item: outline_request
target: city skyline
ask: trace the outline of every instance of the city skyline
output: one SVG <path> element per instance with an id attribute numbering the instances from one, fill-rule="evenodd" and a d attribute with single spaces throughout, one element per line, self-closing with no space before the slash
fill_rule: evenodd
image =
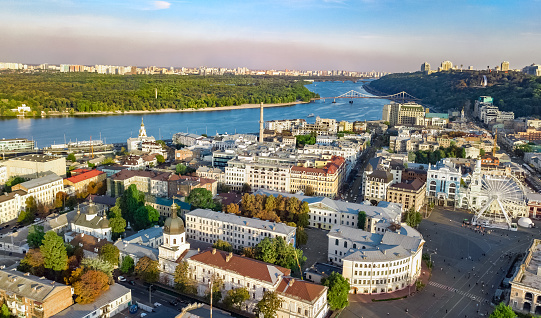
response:
<path id="1" fill-rule="evenodd" d="M 505 60 L 511 62 L 510 69 L 517 69 L 536 62 L 535 54 L 541 47 L 535 39 L 541 26 L 535 15 L 541 8 L 541 1 L 535 0 L 522 2 L 518 5 L 501 1 L 493 1 L 489 4 L 467 1 L 450 3 L 443 1 L 304 0 L 286 1 L 230 1 L 226 3 L 218 1 L 193 2 L 187 1 L 99 1 L 34 0 L 30 1 L 3 3 L 0 15 L 0 41 L 4 44 L 0 60 L 35 64 L 46 63 L 179 66 L 244 67 L 255 69 L 343 69 L 363 71 L 375 70 L 388 72 L 415 71 L 425 61 L 435 66 L 448 59 L 456 65 L 473 66 L 477 69 L 496 66 Z"/>

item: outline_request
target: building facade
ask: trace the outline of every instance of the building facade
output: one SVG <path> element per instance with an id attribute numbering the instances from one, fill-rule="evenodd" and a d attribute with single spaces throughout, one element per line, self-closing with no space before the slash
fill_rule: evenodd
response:
<path id="1" fill-rule="evenodd" d="M 460 190 L 460 183 L 462 175 L 461 168 L 456 166 L 449 158 L 440 160 L 436 165 L 430 165 L 427 174 L 426 191 L 426 195 L 429 200 L 439 205 L 454 206 L 456 200 Z"/>
<path id="2" fill-rule="evenodd" d="M 97 184 L 106 180 L 106 173 L 98 170 L 90 170 L 83 172 L 74 176 L 64 179 L 63 183 L 65 187 L 72 187 L 73 193 L 78 193 L 86 191 L 87 187 L 91 183 Z"/>
<path id="3" fill-rule="evenodd" d="M 342 181 L 345 176 L 346 165 L 344 157 L 333 156 L 327 164 L 322 168 L 311 168 L 296 166 L 291 167 L 291 182 L 290 191 L 296 192 L 301 191 L 306 192 L 307 187 L 311 187 L 316 196 L 323 196 L 331 198 L 335 198 L 338 194 Z"/>
<path id="4" fill-rule="evenodd" d="M 22 190 L 26 192 L 28 196 L 33 196 L 37 203 L 41 203 L 47 205 L 53 204 L 57 193 L 64 190 L 63 182 L 62 178 L 55 174 L 50 174 L 43 177 L 27 181 L 16 185 L 12 187 L 12 190 Z"/>
<path id="5" fill-rule="evenodd" d="M 510 281 L 511 289 L 509 303 L 513 310 L 515 311 L 537 315 L 541 314 L 541 278 L 540 274 L 541 262 L 541 240 L 537 239 L 534 239 L 526 257 L 519 269 Z"/>
<path id="6" fill-rule="evenodd" d="M 426 183 L 418 179 L 408 182 L 403 182 L 394 184 L 388 187 L 387 192 L 387 196 L 386 200 L 389 202 L 398 203 L 402 205 L 403 211 L 407 211 L 411 209 L 418 211 L 420 210 L 424 203 L 426 195 Z"/>
<path id="7" fill-rule="evenodd" d="M 408 229 L 408 235 L 389 232 L 382 234 L 374 234 L 358 229 L 340 226 L 334 226 L 329 233 L 328 258 L 332 263 L 342 264 L 342 274 L 350 283 L 352 293 L 371 294 L 387 293 L 402 289 L 414 284 L 421 273 L 422 252 L 424 241 L 419 233 L 412 228 Z"/>
<path id="8" fill-rule="evenodd" d="M 34 178 L 45 175 L 50 171 L 62 177 L 66 176 L 66 161 L 65 157 L 57 157 L 39 154 L 31 154 L 27 155 L 21 156 L 5 161 L 4 164 L 8 170 L 8 177 L 19 176 Z"/>
<path id="9" fill-rule="evenodd" d="M 295 245 L 296 237 L 296 228 L 285 224 L 244 217 L 226 213 L 212 211 L 212 210 L 197 209 L 186 214 L 186 226 L 187 238 L 212 244 L 219 240 L 227 242 L 236 250 L 241 250 L 245 247 L 254 247 L 266 237 L 271 238 L 282 237 L 286 243 Z"/>

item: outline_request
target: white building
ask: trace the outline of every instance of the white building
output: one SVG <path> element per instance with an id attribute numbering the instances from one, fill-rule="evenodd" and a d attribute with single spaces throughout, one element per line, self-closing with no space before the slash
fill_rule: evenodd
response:
<path id="1" fill-rule="evenodd" d="M 374 294 L 391 292 L 402 289 L 414 284 L 421 273 L 422 249 L 425 242 L 417 231 L 410 227 L 405 231 L 405 235 L 387 231 L 382 234 L 374 234 L 358 229 L 341 226 L 334 226 L 329 233 L 328 256 L 329 260 L 343 266 L 342 276 L 349 280 L 352 293 Z"/>
<path id="2" fill-rule="evenodd" d="M 144 246 L 148 246 L 153 248 L 157 248 L 164 243 L 163 236 L 163 228 L 156 225 L 155 226 L 142 230 L 138 231 L 137 233 L 123 239 L 122 241 L 134 244 L 138 244 Z"/>
<path id="3" fill-rule="evenodd" d="M 251 186 L 252 190 L 265 189 L 290 192 L 290 177 L 291 165 L 284 165 L 267 163 L 263 163 L 246 160 L 232 159 L 227 162 L 227 166 L 225 169 L 225 183 L 230 186 L 234 190 L 240 190 L 245 183 L 247 183 Z"/>
<path id="4" fill-rule="evenodd" d="M 159 263 L 161 271 L 169 274 L 173 274 L 178 263 L 177 262 L 181 255 L 190 248 L 190 244 L 186 240 L 186 235 L 183 220 L 178 217 L 175 206 L 173 204 L 171 217 L 167 218 L 164 224 L 163 231 L 163 244 L 159 246 Z"/>
<path id="5" fill-rule="evenodd" d="M 151 136 L 149 138 L 147 135 L 145 127 L 142 119 L 140 128 L 139 133 L 137 138 L 128 138 L 127 143 L 127 151 L 130 152 L 134 150 L 141 150 L 143 141 L 144 142 L 154 142 L 155 138 Z"/>
<path id="6" fill-rule="evenodd" d="M 225 183 L 225 175 L 224 171 L 218 168 L 207 167 L 205 166 L 201 166 L 196 170 L 196 174 L 198 177 L 217 180 L 216 181 L 219 183 Z"/>
<path id="7" fill-rule="evenodd" d="M 48 205 L 52 204 L 54 201 L 57 193 L 64 190 L 63 179 L 57 175 L 53 173 L 40 178 L 30 180 L 16 185 L 12 187 L 12 190 L 22 190 L 27 192 L 27 196 L 33 196 L 37 203 L 40 203 Z M 27 205 L 24 205 L 20 208 L 23 208 Z"/>
<path id="8" fill-rule="evenodd" d="M 358 215 L 361 210 L 366 213 L 365 229 L 370 232 L 375 232 L 379 230 L 377 224 L 382 222 L 386 224 L 395 223 L 400 223 L 402 212 L 402 207 L 400 204 L 379 202 L 381 206 L 375 206 L 330 199 L 326 197 L 312 197 L 295 194 L 264 190 L 259 190 L 255 194 L 291 197 L 295 197 L 304 202 L 307 202 L 309 207 L 309 226 L 311 227 L 329 230 L 336 225 L 341 225 L 349 227 L 357 228 L 358 222 Z"/>
<path id="9" fill-rule="evenodd" d="M 2 185 L 6 183 L 8 179 L 8 170 L 6 166 L 0 165 L 0 184 L 2 184 Z"/>
<path id="10" fill-rule="evenodd" d="M 90 235 L 100 240 L 104 239 L 108 241 L 112 241 L 112 230 L 105 214 L 105 210 L 106 206 L 102 205 L 97 205 L 90 201 L 89 203 L 82 206 L 83 210 L 81 213 L 81 205 L 77 209 L 77 214 L 71 224 L 71 232 L 67 232 L 65 235 L 66 241 L 70 241 L 78 234 Z"/>
<path id="11" fill-rule="evenodd" d="M 190 257 L 187 261 L 197 283 L 197 290 L 199 295 L 204 295 L 209 287 L 210 280 L 217 276 L 222 278 L 224 282 L 224 289 L 222 293 L 224 295 L 227 290 L 243 287 L 249 291 L 250 299 L 246 301 L 242 309 L 248 312 L 253 312 L 255 306 L 261 299 L 265 291 L 275 291 L 283 302 L 276 314 L 277 318 L 304 317 L 324 318 L 328 312 L 327 293 L 327 287 L 289 277 L 290 270 L 282 267 L 226 252 L 212 249 Z"/>
<path id="12" fill-rule="evenodd" d="M 20 212 L 25 204 L 26 196 L 26 192 L 21 190 L 17 190 L 10 193 L 5 193 L 2 195 L 0 195 L 0 223 L 8 222 L 18 218 Z"/>
<path id="13" fill-rule="evenodd" d="M 296 228 L 287 225 L 283 223 L 278 223 L 251 218 L 244 217 L 226 213 L 212 211 L 212 210 L 197 209 L 186 214 L 186 225 L 187 237 L 190 239 L 214 244 L 217 240 L 221 240 L 230 243 L 234 249 L 240 250 L 244 247 L 254 247 L 266 237 L 271 238 L 282 237 L 286 243 L 295 245 L 296 235 Z"/>
<path id="14" fill-rule="evenodd" d="M 372 202 L 377 202 L 386 200 L 387 191 L 388 187 L 394 183 L 394 179 L 393 175 L 389 172 L 385 170 L 378 170 L 372 171 L 372 165 L 368 164 L 363 175 L 362 189 L 364 196 L 364 200 L 368 200 Z"/>

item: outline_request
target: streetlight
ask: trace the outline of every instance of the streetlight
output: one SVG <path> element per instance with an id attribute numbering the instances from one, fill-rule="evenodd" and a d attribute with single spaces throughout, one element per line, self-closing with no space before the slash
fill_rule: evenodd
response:
<path id="1" fill-rule="evenodd" d="M 154 285 L 150 284 L 149 287 L 149 304 L 152 305 L 151 297 L 152 287 Z"/>

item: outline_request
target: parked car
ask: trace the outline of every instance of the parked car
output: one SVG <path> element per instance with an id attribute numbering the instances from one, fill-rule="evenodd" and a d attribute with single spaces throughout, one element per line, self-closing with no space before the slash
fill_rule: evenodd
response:
<path id="1" fill-rule="evenodd" d="M 120 282 L 125 282 L 126 280 L 126 278 L 122 276 L 120 276 L 116 279 Z"/>

